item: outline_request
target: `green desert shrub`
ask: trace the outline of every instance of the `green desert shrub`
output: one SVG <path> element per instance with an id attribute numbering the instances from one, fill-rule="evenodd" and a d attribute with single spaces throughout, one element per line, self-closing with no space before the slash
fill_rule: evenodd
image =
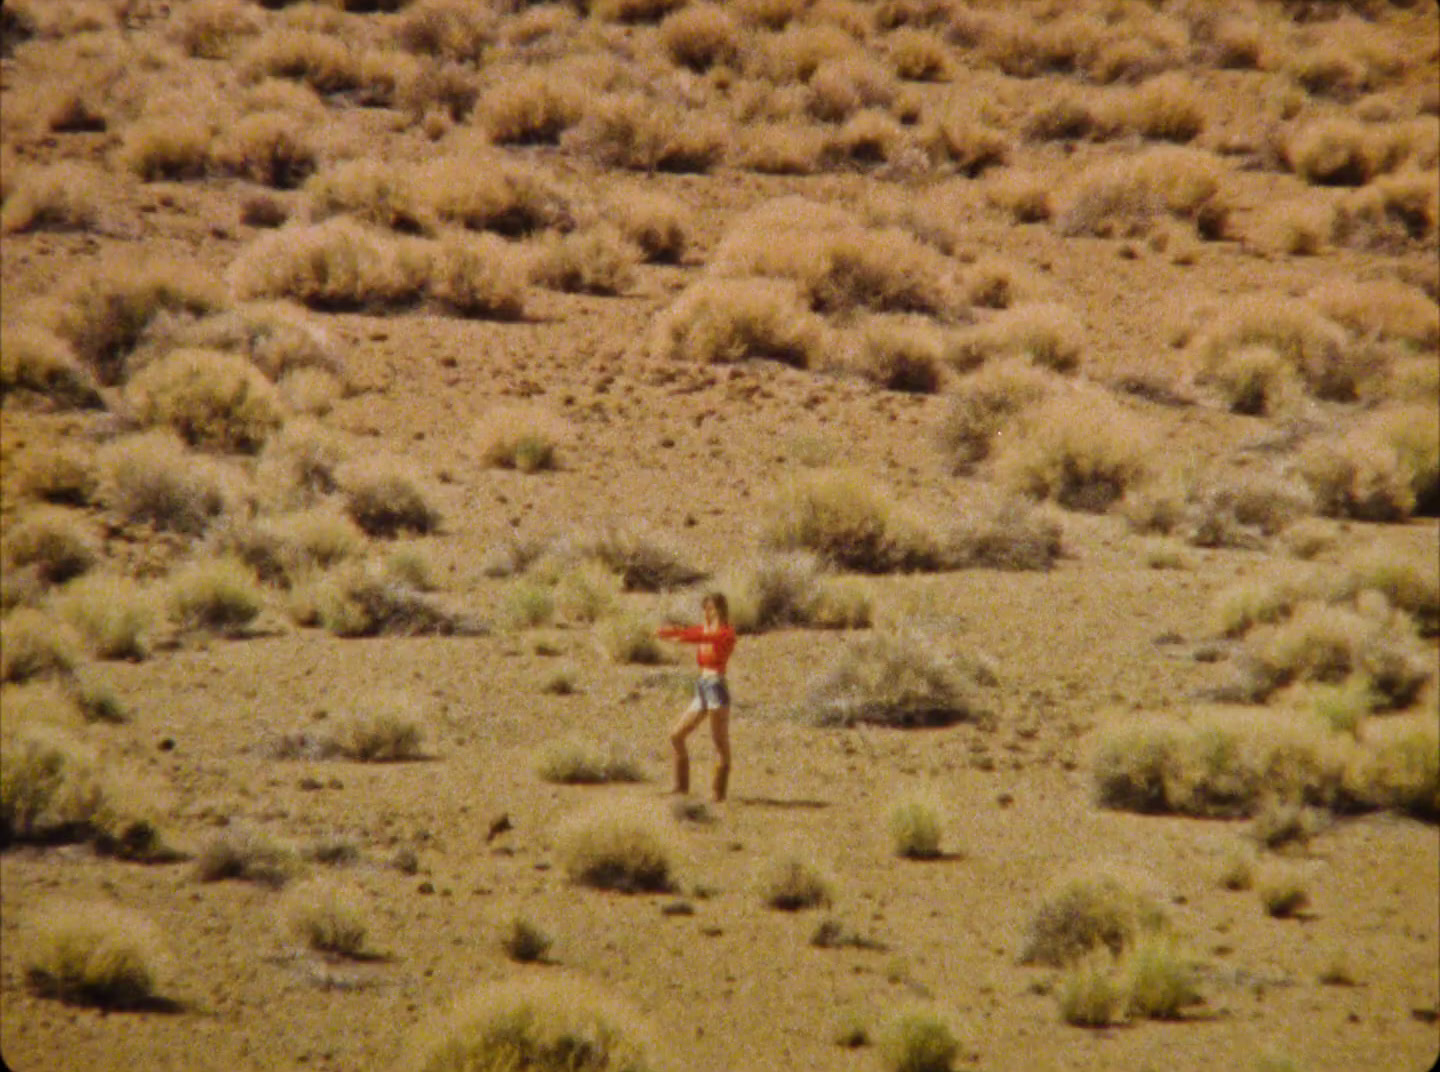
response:
<path id="1" fill-rule="evenodd" d="M 1063 880 L 1044 898 L 1028 924 L 1026 941 L 1021 953 L 1021 963 L 1066 966 L 1094 951 L 1104 949 L 1117 956 L 1134 945 L 1145 934 L 1159 930 L 1165 926 L 1165 917 L 1160 905 L 1147 893 L 1136 888 L 1132 881 L 1104 871 L 1080 874 Z"/>
<path id="2" fill-rule="evenodd" d="M 942 656 L 920 637 L 876 632 L 852 641 L 831 663 L 814 677 L 796 714 L 801 721 L 820 726 L 850 726 L 865 723 L 903 727 L 934 726 L 989 719 L 988 712 L 979 695 L 979 686 L 993 683 L 993 676 L 981 665 Z"/>
<path id="3" fill-rule="evenodd" d="M 550 742 L 542 747 L 536 758 L 536 770 L 544 781 L 558 784 L 585 785 L 616 783 L 630 783 L 643 781 L 643 773 L 635 760 L 613 746 L 607 747 L 590 740 L 572 736 Z"/>
<path id="4" fill-rule="evenodd" d="M 925 799 L 915 798 L 900 801 L 891 809 L 888 819 L 888 824 L 895 855 L 909 859 L 931 859 L 941 855 L 942 823 L 935 804 Z"/>
<path id="5" fill-rule="evenodd" d="M 515 629 L 536 628 L 550 623 L 554 616 L 555 596 L 550 586 L 527 579 L 521 579 L 512 583 L 506 590 L 502 603 L 502 614 L 506 624 Z"/>
<path id="6" fill-rule="evenodd" d="M 126 395 L 137 419 L 146 426 L 167 426 L 191 447 L 251 454 L 258 452 L 270 435 L 283 424 L 284 415 L 274 388 L 252 364 L 240 357 L 214 351 L 180 349 L 146 366 L 130 380 Z"/>
<path id="7" fill-rule="evenodd" d="M 283 908 L 289 933 L 309 948 L 319 952 L 353 957 L 364 954 L 369 927 L 356 899 L 328 882 L 312 881 L 297 886 L 287 892 Z"/>
<path id="8" fill-rule="evenodd" d="M 158 602 L 153 592 L 132 578 L 114 574 L 93 572 L 72 582 L 56 594 L 52 604 L 55 614 L 73 629 L 87 649 L 99 659 L 145 659 L 153 646 L 160 613 Z"/>
<path id="9" fill-rule="evenodd" d="M 100 408 L 103 404 L 95 376 L 79 360 L 68 344 L 56 334 L 38 325 L 19 323 L 0 324 L 0 399 L 29 392 L 44 399 L 57 408 Z"/>
<path id="10" fill-rule="evenodd" d="M 1143 934 L 1125 956 L 1122 965 L 1128 995 L 1127 1010 L 1131 1016 L 1165 1020 L 1179 1019 L 1186 1009 L 1201 1002 L 1202 998 L 1197 986 L 1195 965 L 1183 952 L 1171 934 L 1153 933 Z"/>
<path id="11" fill-rule="evenodd" d="M 445 1013 L 419 1031 L 411 1045 L 406 1067 L 414 1072 L 465 1072 L 476 1069 L 532 1069 L 536 1072 L 658 1072 L 661 1066 L 649 1027 L 629 1006 L 573 977 L 549 977 L 484 985 L 459 999 Z"/>
<path id="12" fill-rule="evenodd" d="M 210 882 L 230 880 L 245 881 L 273 888 L 283 887 L 300 873 L 301 863 L 297 853 L 260 833 L 230 830 L 215 837 L 204 846 L 194 862 L 194 874 L 199 881 Z"/>
<path id="13" fill-rule="evenodd" d="M 559 853 L 567 874 L 573 882 L 595 888 L 625 892 L 666 892 L 674 887 L 675 850 L 659 827 L 642 813 L 623 807 L 612 806 L 593 810 L 566 821 L 559 835 Z"/>
<path id="14" fill-rule="evenodd" d="M 764 904 L 778 910 L 791 912 L 829 906 L 833 900 L 833 885 L 813 863 L 797 855 L 786 855 L 772 860 L 763 868 L 759 878 L 759 893 Z"/>
<path id="15" fill-rule="evenodd" d="M 886 1072 L 951 1072 L 960 1053 L 960 1043 L 945 1018 L 932 1010 L 912 1009 L 896 1015 L 884 1027 L 877 1041 Z"/>
<path id="16" fill-rule="evenodd" d="M 32 571 L 43 585 L 61 584 L 85 573 L 97 563 L 100 551 L 98 543 L 81 513 L 61 507 L 43 506 L 26 511 L 6 527 L 3 543 L 4 557 L 7 568 Z"/>
<path id="17" fill-rule="evenodd" d="M 356 466 L 342 474 L 341 485 L 344 495 L 346 513 L 367 535 L 380 538 L 394 538 L 402 533 L 429 534 L 439 527 L 441 516 L 413 475 L 398 465 L 378 462 Z"/>
<path id="18" fill-rule="evenodd" d="M 97 460 L 100 473 L 99 500 L 125 523 L 144 524 L 188 535 L 198 535 L 225 512 L 227 504 L 225 482 L 220 468 L 188 451 L 183 443 L 169 430 L 157 430 L 116 440 L 102 446 Z"/>
<path id="19" fill-rule="evenodd" d="M 768 505 L 763 518 L 762 544 L 780 551 L 809 551 L 839 568 L 868 573 L 939 569 L 944 565 L 943 539 L 857 475 L 837 472 L 819 472 L 792 477 L 783 483 Z"/>
<path id="20" fill-rule="evenodd" d="M 124 1009 L 142 1007 L 157 1000 L 162 966 L 161 944 L 158 931 L 146 917 L 113 903 L 52 905 L 36 919 L 25 961 L 27 981 L 39 994 L 75 1004 Z"/>
<path id="21" fill-rule="evenodd" d="M 253 622 L 264 607 L 263 594 L 253 572 L 239 560 L 232 558 L 217 558 L 193 563 L 172 577 L 168 586 L 170 609 L 175 621 L 184 629 L 212 631 L 224 634 L 239 634 Z"/>
<path id="22" fill-rule="evenodd" d="M 1099 1028 L 1113 1025 L 1123 1019 L 1126 1007 L 1126 996 L 1123 981 L 1116 976 L 1111 958 L 1103 954 L 1092 954 L 1081 958 L 1066 969 L 1055 992 L 1061 1017 L 1064 1022 L 1074 1026 Z"/>
<path id="23" fill-rule="evenodd" d="M 821 364 L 829 334 L 822 319 L 806 308 L 794 288 L 756 279 L 707 279 L 687 289 L 659 319 L 653 334 L 653 349 L 662 356 L 704 363 L 731 363 L 749 359 L 770 359 L 804 369 Z"/>

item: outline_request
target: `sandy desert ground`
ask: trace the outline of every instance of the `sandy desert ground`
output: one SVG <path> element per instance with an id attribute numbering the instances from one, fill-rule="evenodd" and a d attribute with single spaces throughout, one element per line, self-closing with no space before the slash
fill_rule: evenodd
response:
<path id="1" fill-rule="evenodd" d="M 654 1039 L 647 1063 L 579 1065 L 723 1072 L 955 1069 L 1419 1070 L 1440 1052 L 1440 838 L 1437 834 L 1437 165 L 1440 27 L 1433 4 L 782 0 L 261 4 L 240 0 L 6 0 L 0 90 L 3 180 L 4 841 L 0 859 L 0 1051 L 15 1070 L 387 1069 L 422 1065 L 427 1026 L 475 989 L 527 979 L 564 997 L 579 983 L 617 999 Z M 752 622 L 764 570 L 847 601 L 849 629 L 783 624 L 743 632 L 732 664 L 734 768 L 728 801 L 705 804 L 713 750 L 698 732 L 690 807 L 669 796 L 669 726 L 690 698 L 691 653 L 632 663 L 615 637 L 698 616 L 701 593 L 719 586 Z M 1163 912 L 1193 998 L 1159 1019 L 1119 1003 L 1095 1027 L 1066 1022 L 1064 995 L 1090 970 L 1121 980 L 1134 961 L 1024 962 L 1042 907 L 1066 877 L 1100 872 Z M 117 936 L 155 969 L 149 994 L 121 1009 L 46 990 L 55 932 L 99 905 L 124 912 Z M 568 841 L 584 818 L 639 823 L 667 852 L 668 889 L 631 893 L 590 888 L 571 874 Z M 880 697 L 875 719 L 816 726 L 818 678 L 892 637 L 906 656 L 857 688 Z M 960 680 L 967 700 L 945 726 L 896 727 L 900 673 Z M 336 891 L 365 932 L 352 956 L 318 947 L 290 926 L 315 889 Z M 637 780 L 565 785 L 539 767 L 580 740 L 617 755 Z M 796 859 L 828 879 L 829 905 L 781 912 L 763 899 L 769 869 Z M 904 1013 L 945 1023 L 957 1052 L 906 1065 L 885 1040 Z M 840 497 L 809 557 L 785 557 L 784 519 L 817 487 Z M 384 713 L 415 734 L 401 761 L 362 762 L 347 732 Z M 942 827 L 938 857 L 898 857 L 889 817 L 912 800 Z M 277 853 L 276 882 L 201 878 L 223 844 Z M 1177 739 L 1213 749 L 1157 759 L 1146 807 L 1110 782 Z M 422 500 L 423 523 L 365 532 L 363 498 Z M 655 591 L 623 561 L 686 565 L 703 579 Z M 501 943 L 517 919 L 552 939 L 543 957 L 521 963 Z M 505 467 L 492 447 L 513 427 L 554 458 Z M 1261 894 L 1283 878 L 1307 895 L 1298 911 L 1271 915 Z M 360 609 L 364 581 L 403 606 L 389 626 Z"/>

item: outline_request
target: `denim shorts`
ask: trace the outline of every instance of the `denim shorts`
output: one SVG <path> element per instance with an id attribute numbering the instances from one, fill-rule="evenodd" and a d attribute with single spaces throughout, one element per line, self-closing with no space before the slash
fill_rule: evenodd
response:
<path id="1" fill-rule="evenodd" d="M 711 676 L 700 676 L 697 681 L 694 705 L 699 710 L 706 711 L 730 706 L 730 696 L 727 684 L 723 678 Z"/>

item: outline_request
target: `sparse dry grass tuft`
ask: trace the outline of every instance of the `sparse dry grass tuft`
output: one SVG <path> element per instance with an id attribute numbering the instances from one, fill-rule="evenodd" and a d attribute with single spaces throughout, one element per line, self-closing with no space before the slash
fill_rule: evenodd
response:
<path id="1" fill-rule="evenodd" d="M 36 920 L 25 966 L 29 984 L 42 995 L 75 1004 L 124 1009 L 142 1007 L 156 1001 L 162 963 L 160 936 L 151 921 L 137 913 L 109 903 L 53 905 Z"/>
<path id="2" fill-rule="evenodd" d="M 416 1072 L 467 1072 L 474 1069 L 513 1067 L 540 1070 L 572 1069 L 576 1072 L 659 1072 L 649 1026 L 627 1005 L 573 977 L 548 977 L 485 985 L 468 993 L 437 1019 L 420 1030 L 412 1042 L 406 1068 Z M 636 4 L 639 0 L 604 0 L 607 7 Z"/>
<path id="3" fill-rule="evenodd" d="M 886 1024 L 879 1037 L 878 1044 L 886 1072 L 951 1072 L 962 1047 L 946 1018 L 934 1010 L 917 1008 L 899 1013 Z"/>
<path id="4" fill-rule="evenodd" d="M 759 279 L 709 279 L 688 288 L 660 318 L 654 330 L 652 347 L 663 356 L 706 363 L 726 363 L 756 358 L 776 360 L 804 369 L 820 363 L 829 336 L 823 321 L 804 306 L 794 288 Z"/>
<path id="5" fill-rule="evenodd" d="M 673 62 L 697 72 L 702 72 L 718 65 L 734 65 L 740 54 L 743 38 L 740 25 L 725 7 L 716 3 L 690 3 L 666 17 L 661 23 L 658 31 L 660 43 Z"/>
<path id="6" fill-rule="evenodd" d="M 231 267 L 236 291 L 243 298 L 290 298 L 322 311 L 382 311 L 413 305 L 423 298 L 430 268 L 427 246 L 400 242 L 348 219 L 337 219 L 314 225 L 282 228 L 249 245 Z"/>
<path id="7" fill-rule="evenodd" d="M 174 115 L 137 120 L 127 128 L 119 156 L 121 164 L 144 182 L 189 180 L 203 178 L 209 170 L 211 144 L 214 134 L 212 125 L 197 116 Z"/>
<path id="8" fill-rule="evenodd" d="M 677 264 L 681 262 L 690 244 L 694 223 L 692 214 L 683 202 L 665 195 L 634 188 L 612 197 L 607 212 L 624 237 L 641 251 L 644 260 L 652 263 Z"/>
<path id="9" fill-rule="evenodd" d="M 1376 522 L 1399 522 L 1411 517 L 1416 505 L 1416 494 L 1411 473 L 1396 448 L 1373 430 L 1362 428 L 1342 437 L 1314 442 L 1302 450 L 1297 468 L 1314 493 L 1317 511 L 1322 515 Z"/>
<path id="10" fill-rule="evenodd" d="M 97 382 L 89 369 L 82 365 L 69 345 L 57 335 L 38 325 L 6 322 L 0 329 L 0 399 L 32 393 L 57 408 L 96 408 L 104 405 Z"/>
<path id="11" fill-rule="evenodd" d="M 0 642 L 0 682 L 22 683 L 39 677 L 70 674 L 78 662 L 75 639 L 68 631 L 57 629 L 55 620 L 38 609 L 22 607 L 0 619 Z"/>
<path id="12" fill-rule="evenodd" d="M 225 130 L 210 149 L 211 165 L 222 174 L 237 176 L 284 191 L 299 186 L 317 167 L 318 153 L 301 120 L 289 114 L 276 112 L 256 112 L 242 118 Z"/>
<path id="13" fill-rule="evenodd" d="M 1370 371 L 1344 329 L 1304 302 L 1279 296 L 1259 295 L 1240 298 L 1205 328 L 1193 342 L 1203 375 L 1218 375 L 1236 353 L 1258 346 L 1266 347 L 1280 355 L 1314 396 L 1325 400 L 1350 401 L 1356 397 L 1361 384 Z M 1246 384 L 1240 383 L 1242 398 Z"/>
<path id="14" fill-rule="evenodd" d="M 558 468 L 558 448 L 566 433 L 563 422 L 552 414 L 535 407 L 501 407 L 490 411 L 481 418 L 475 431 L 482 461 L 495 468 L 512 469 L 524 473 L 534 473 Z"/>
<path id="15" fill-rule="evenodd" d="M 867 628 L 874 614 L 868 587 L 856 581 L 827 575 L 817 555 L 804 552 L 771 552 L 760 556 L 726 572 L 720 583 L 729 598 L 732 624 L 742 633 L 789 627 L 828 628 Z"/>
<path id="16" fill-rule="evenodd" d="M 76 631 L 88 649 L 99 659 L 145 659 L 151 648 L 159 612 L 153 593 L 131 578 L 93 572 L 67 585 L 55 598 L 53 603 L 56 614 Z"/>
<path id="17" fill-rule="evenodd" d="M 61 584 L 85 573 L 98 563 L 100 547 L 83 514 L 63 507 L 43 506 L 24 512 L 6 527 L 3 544 L 6 569 L 31 571 L 43 586 Z"/>
<path id="18" fill-rule="evenodd" d="M 664 660 L 665 654 L 654 634 L 654 628 L 648 620 L 624 611 L 617 611 L 602 619 L 596 624 L 596 640 L 604 654 L 613 662 L 623 664 L 656 665 Z"/>
<path id="19" fill-rule="evenodd" d="M 612 224 L 602 223 L 561 236 L 550 235 L 542 239 L 531 267 L 531 278 L 535 282 L 550 289 L 571 293 L 618 295 L 632 288 L 636 277 L 636 266 L 641 258 L 639 250 Z"/>
<path id="20" fill-rule="evenodd" d="M 152 261 L 134 265 L 110 257 L 91 270 L 78 275 L 60 291 L 61 303 L 52 327 L 58 335 L 72 346 L 76 355 L 93 370 L 100 384 L 110 386 L 123 383 L 128 375 L 126 360 L 155 322 L 162 318 L 193 319 L 217 313 L 228 304 L 223 287 L 194 265 L 167 261 Z"/>
<path id="21" fill-rule="evenodd" d="M 562 149 L 591 159 L 599 165 L 629 170 L 704 174 L 719 165 L 730 151 L 732 133 L 728 124 L 720 118 L 699 116 L 683 111 L 674 105 L 635 93 L 607 94 L 594 103 L 581 120 L 561 137 Z"/>
<path id="22" fill-rule="evenodd" d="M 212 350 L 177 349 L 141 369 L 127 384 L 126 397 L 137 419 L 145 426 L 168 425 L 189 447 L 248 454 L 257 453 L 270 435 L 282 425 L 285 417 L 274 388 L 264 376 L 244 358 Z"/>
<path id="23" fill-rule="evenodd" d="M 382 699 L 371 703 L 364 708 L 342 718 L 336 734 L 336 742 L 342 754 L 357 762 L 401 762 L 419 758 L 423 755 L 421 746 L 425 735 L 424 729 L 414 712 L 412 703 L 398 699 Z"/>
<path id="24" fill-rule="evenodd" d="M 796 712 L 797 719 L 813 725 L 847 727 L 863 723 L 902 727 L 920 727 L 988 720 L 988 712 L 980 698 L 978 686 L 993 684 L 993 676 L 982 665 L 944 656 L 919 636 L 875 632 L 854 641 L 814 678 Z"/>
<path id="25" fill-rule="evenodd" d="M 91 167 L 71 162 L 62 162 L 52 166 L 24 169 L 13 179 L 13 187 L 8 189 L 0 213 L 0 234 L 14 234 L 41 231 L 86 231 L 94 229 L 101 219 L 102 173 Z"/>
<path id="26" fill-rule="evenodd" d="M 536 758 L 536 768 L 539 775 L 546 782 L 575 785 L 587 785 L 642 782 L 644 775 L 637 761 L 612 745 L 608 747 L 576 737 L 567 737 L 545 744 Z"/>
<path id="27" fill-rule="evenodd" d="M 945 341 L 940 331 L 927 321 L 895 317 L 870 317 L 862 323 L 856 332 L 852 350 L 844 364 L 863 378 L 884 389 L 919 394 L 931 394 L 940 389 Z"/>
<path id="28" fill-rule="evenodd" d="M 391 539 L 405 532 L 423 535 L 436 531 L 441 523 L 441 515 L 412 473 L 396 463 L 373 461 L 366 463 L 356 463 L 341 473 L 340 483 L 344 493 L 346 513 L 368 536 Z"/>
<path id="29" fill-rule="evenodd" d="M 1116 956 L 1135 945 L 1144 935 L 1163 929 L 1166 922 L 1162 908 L 1150 894 L 1140 889 L 1128 878 L 1101 870 L 1080 874 L 1062 881 L 1044 899 L 1030 920 L 1027 939 L 1021 953 L 1021 963 L 1066 966 L 1103 947 Z"/>
<path id="30" fill-rule="evenodd" d="M 241 634 L 258 616 L 264 605 L 263 595 L 253 572 L 236 558 L 219 558 L 194 563 L 171 578 L 168 592 L 172 616 L 182 628 L 212 631 L 229 635 Z"/>
<path id="31" fill-rule="evenodd" d="M 197 856 L 194 869 L 196 878 L 203 882 L 234 880 L 250 882 L 273 888 L 283 887 L 301 872 L 301 860 L 295 852 L 260 833 L 229 831 L 212 839 Z"/>
<path id="32" fill-rule="evenodd" d="M 1148 428 L 1119 405 L 1098 394 L 1079 405 L 1076 397 L 1055 395 L 1027 410 L 1022 422 L 1022 434 L 1007 443 L 998 460 L 1000 480 L 1012 488 L 1035 499 L 1049 499 L 1068 509 L 1103 513 L 1147 474 Z"/>
<path id="33" fill-rule="evenodd" d="M 888 825 L 895 855 L 907 859 L 934 859 L 941 855 L 942 823 L 935 803 L 927 798 L 917 796 L 900 801 L 891 810 L 888 817 Z"/>
<path id="34" fill-rule="evenodd" d="M 287 893 L 284 908 L 287 926 L 291 934 L 311 949 L 324 953 L 353 957 L 364 953 L 369 928 L 356 898 L 328 882 L 312 881 L 295 887 Z"/>
<path id="35" fill-rule="evenodd" d="M 964 472 L 989 457 L 996 440 L 1025 410 L 1046 398 L 1060 382 L 1054 375 L 1022 359 L 986 363 L 983 368 L 959 380 L 949 392 L 949 404 L 937 432 L 940 445 L 955 472 Z"/>
<path id="36" fill-rule="evenodd" d="M 944 565 L 942 539 L 872 486 L 851 473 L 823 472 L 790 477 L 778 490 L 763 515 L 762 544 L 781 551 L 811 551 L 839 568 L 869 573 L 938 569 Z"/>
<path id="37" fill-rule="evenodd" d="M 599 807 L 568 820 L 559 833 L 559 851 L 567 874 L 576 883 L 601 889 L 625 892 L 666 892 L 674 887 L 675 850 L 669 842 L 663 829 L 642 813 L 626 806 Z"/>
<path id="38" fill-rule="evenodd" d="M 1075 179 L 1054 224 L 1064 236 L 1133 237 L 1148 233 L 1157 220 L 1166 215 L 1192 221 L 1202 238 L 1219 238 L 1224 232 L 1229 208 L 1222 186 L 1223 165 L 1212 153 L 1186 148 L 1149 149 L 1130 157 L 1102 161 L 1085 169 Z"/>
<path id="39" fill-rule="evenodd" d="M 200 534 L 227 509 L 225 489 L 220 471 L 187 450 L 182 442 L 168 431 L 155 431 L 114 441 L 101 449 L 97 463 L 100 471 L 99 500 L 127 524 L 145 524 L 186 534 Z"/>
<path id="40" fill-rule="evenodd" d="M 828 906 L 833 902 L 833 885 L 811 861 L 796 855 L 788 855 L 773 860 L 764 867 L 759 879 L 759 890 L 762 901 L 771 908 L 790 912 Z"/>

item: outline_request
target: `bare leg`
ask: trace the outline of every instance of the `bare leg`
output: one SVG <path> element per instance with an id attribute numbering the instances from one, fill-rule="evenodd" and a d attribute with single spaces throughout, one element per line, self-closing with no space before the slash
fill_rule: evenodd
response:
<path id="1" fill-rule="evenodd" d="M 713 786 L 713 794 L 716 802 L 723 802 L 726 798 L 731 762 L 731 755 L 729 735 L 729 706 L 715 708 L 710 712 L 712 736 L 717 754 L 717 761 L 714 773 Z"/>
<path id="2" fill-rule="evenodd" d="M 685 740 L 705 718 L 708 713 L 705 709 L 692 705 L 677 722 L 671 731 L 670 739 L 674 753 L 674 781 L 672 792 L 679 794 L 689 793 L 689 758 Z"/>

